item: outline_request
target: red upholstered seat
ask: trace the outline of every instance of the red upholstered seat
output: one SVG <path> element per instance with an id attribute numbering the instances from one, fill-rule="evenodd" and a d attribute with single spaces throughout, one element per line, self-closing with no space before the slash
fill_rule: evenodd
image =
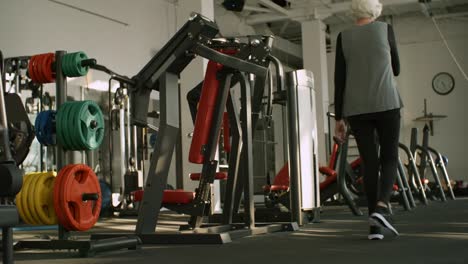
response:
<path id="1" fill-rule="evenodd" d="M 319 168 L 320 173 L 321 173 L 327 176 L 324 181 L 323 180 L 320 184 L 320 190 L 323 190 L 333 183 L 336 182 L 337 178 L 337 172 L 329 167 L 328 167 L 323 166 Z"/>
<path id="2" fill-rule="evenodd" d="M 223 172 L 217 172 L 215 175 L 215 180 L 226 180 L 227 178 L 227 173 Z M 191 173 L 190 175 L 190 179 L 194 181 L 196 181 L 200 180 L 201 174 L 202 173 Z"/>
<path id="3" fill-rule="evenodd" d="M 320 190 L 323 190 L 333 183 L 336 182 L 337 178 L 337 176 L 336 171 L 333 175 L 326 177 L 326 179 L 320 183 Z"/>
<path id="4" fill-rule="evenodd" d="M 271 186 L 270 187 L 270 191 L 287 191 L 289 188 L 289 186 L 283 185 L 273 185 Z"/>
<path id="5" fill-rule="evenodd" d="M 163 199 L 162 203 L 165 204 L 188 204 L 192 202 L 196 193 L 188 191 L 180 190 L 181 189 L 178 190 L 165 190 L 163 195 Z"/>
<path id="6" fill-rule="evenodd" d="M 321 173 L 327 176 L 327 177 L 334 176 L 336 177 L 337 176 L 337 172 L 329 167 L 324 167 L 324 166 L 319 168 L 320 173 Z"/>
<path id="7" fill-rule="evenodd" d="M 195 194 L 196 193 L 188 191 L 180 190 L 164 190 L 162 202 L 164 204 L 188 204 L 192 202 L 194 198 Z M 143 190 L 138 190 L 134 192 L 133 193 L 135 202 L 138 202 L 142 201 L 144 192 Z"/>

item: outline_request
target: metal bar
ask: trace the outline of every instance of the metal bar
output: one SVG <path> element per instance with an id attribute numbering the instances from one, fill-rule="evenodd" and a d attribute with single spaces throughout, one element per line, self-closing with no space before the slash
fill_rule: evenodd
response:
<path id="1" fill-rule="evenodd" d="M 61 105 L 67 101 L 67 81 L 66 77 L 61 70 L 56 70 L 56 107 L 57 111 L 60 109 Z M 67 157 L 65 152 L 59 143 L 56 150 L 56 157 L 57 171 L 61 170 L 63 167 L 67 165 Z M 66 53 L 66 51 L 56 51 L 55 55 L 56 65 L 56 69 L 62 69 L 62 61 L 63 57 Z M 59 235 L 59 240 L 66 240 L 69 238 L 70 234 L 63 226 L 59 225 L 58 229 Z"/>
<path id="2" fill-rule="evenodd" d="M 428 149 L 418 145 L 416 148 L 420 150 L 429 160 L 429 162 L 428 162 L 433 175 L 433 177 L 436 183 L 436 186 L 439 191 L 440 197 L 443 202 L 447 201 L 446 200 L 446 196 L 444 191 L 441 185 L 440 179 L 438 175 L 437 169 L 435 165 L 435 163 Z"/>
<path id="3" fill-rule="evenodd" d="M 297 112 L 298 96 L 296 83 L 294 80 L 290 80 L 287 98 L 288 141 L 288 150 L 289 162 L 290 192 L 291 222 L 297 222 L 302 226 L 302 213 L 301 184 L 300 180 L 301 170 L 301 163 L 299 149 L 299 140 L 298 136 L 299 130 L 299 117 Z M 295 75 L 291 74 L 291 79 L 293 79 Z"/>
<path id="4" fill-rule="evenodd" d="M 409 202 L 408 197 L 406 193 L 406 189 L 403 183 L 402 176 L 402 175 L 398 169 L 396 180 L 397 180 L 397 184 L 400 190 L 400 194 L 403 201 L 403 206 L 405 210 L 409 211 L 411 210 L 411 206 Z"/>
<path id="5" fill-rule="evenodd" d="M 233 202 L 235 198 L 235 194 L 234 190 L 236 189 L 239 172 L 239 166 L 241 154 L 242 146 L 242 131 L 240 125 L 239 117 L 237 112 L 237 108 L 235 104 L 235 100 L 230 94 L 227 104 L 227 108 L 228 114 L 230 121 L 230 130 L 232 139 L 231 146 L 231 150 L 229 158 L 229 164 L 228 177 L 226 185 L 226 190 L 225 194 L 224 203 L 222 223 L 225 224 L 231 224 L 234 211 L 234 206 Z"/>
<path id="6" fill-rule="evenodd" d="M 136 234 L 151 234 L 155 232 L 156 227 L 162 202 L 163 192 L 166 186 L 168 174 L 174 149 L 180 132 L 179 123 L 179 104 L 178 106 L 179 90 L 177 87 L 178 79 L 177 75 L 166 72 L 159 80 L 160 88 L 160 123 L 158 136 L 155 143 L 158 147 L 154 148 L 149 170 L 145 185 L 145 194 L 139 210 L 139 214 L 137 224 L 135 230 Z"/>
<path id="7" fill-rule="evenodd" d="M 266 75 L 267 68 L 247 61 L 245 60 L 230 56 L 214 50 L 206 46 L 198 43 L 194 45 L 193 51 L 197 54 L 212 61 L 217 62 L 231 68 L 236 69 L 242 72 L 251 73 L 258 75 Z"/>
<path id="8" fill-rule="evenodd" d="M 406 154 L 408 159 L 409 164 L 408 171 L 411 184 L 415 191 L 419 192 L 419 198 L 421 202 L 425 205 L 427 205 L 428 201 L 426 196 L 425 189 L 421 181 L 421 180 L 414 157 L 411 150 L 405 145 L 400 143 L 399 146 Z M 414 129 L 412 132 L 412 136 L 413 140 L 412 141 L 414 140 Z M 415 149 L 415 144 L 414 147 Z"/>
<path id="9" fill-rule="evenodd" d="M 443 160 L 443 155 L 442 157 L 441 153 L 430 147 L 428 147 L 428 150 L 436 155 L 439 161 L 437 165 L 441 168 L 442 173 L 447 186 L 448 191 L 451 199 L 454 200 L 456 199 L 453 190 L 448 173 L 446 169 L 445 164 Z"/>
<path id="10" fill-rule="evenodd" d="M 3 142 L 1 147 L 3 152 L 0 156 L 3 160 L 1 161 L 10 161 L 12 160 L 12 156 L 8 138 L 9 138 L 8 125 L 7 117 L 6 112 L 4 95 L 3 78 L 0 73 L 0 119 L 1 117 L 0 123 L 1 127 L 0 128 L 2 138 L 1 139 Z"/>
<path id="11" fill-rule="evenodd" d="M 409 203 L 412 208 L 415 208 L 416 206 L 412 192 L 409 184 L 408 179 L 404 170 L 404 167 L 402 162 L 400 158 L 399 157 L 398 164 L 398 171 L 402 181 L 404 189 L 407 194 L 408 199 Z"/>
<path id="12" fill-rule="evenodd" d="M 124 203 L 125 203 L 126 199 L 124 197 L 126 192 L 125 187 L 125 174 L 127 173 L 128 167 L 128 156 L 125 138 L 126 140 L 125 123 L 125 109 L 124 105 L 120 105 L 119 114 L 119 131 L 120 151 L 120 155 L 121 159 L 120 164 L 120 176 L 121 192 L 121 196 L 119 200 Z M 113 156 L 108 158 L 113 159 Z"/>
<path id="13" fill-rule="evenodd" d="M 13 232 L 11 227 L 2 227 L 2 250 L 3 254 L 2 259 L 4 264 L 12 264 L 14 260 L 13 253 Z M 0 85 L 2 85 L 1 83 L 0 81 Z"/>
<path id="14" fill-rule="evenodd" d="M 341 194 L 344 197 L 345 201 L 351 210 L 354 215 L 358 216 L 362 216 L 363 214 L 354 201 L 346 184 L 346 169 L 347 159 L 348 145 L 348 141 L 349 135 L 347 135 L 346 141 L 341 144 L 341 149 L 339 153 L 338 161 L 337 166 L 338 164 L 337 173 L 338 171 L 337 178 L 338 188 Z"/>
<path id="15" fill-rule="evenodd" d="M 269 0 L 259 0 L 261 3 L 262 4 L 279 13 L 285 15 L 289 16 L 290 15 L 290 11 L 273 2 Z"/>
<path id="16" fill-rule="evenodd" d="M 273 11 L 267 8 L 258 7 L 256 6 L 244 5 L 243 10 L 246 11 L 252 11 L 266 13 L 272 13 Z"/>
<path id="17" fill-rule="evenodd" d="M 210 200 L 210 185 L 214 182 L 214 178 L 218 161 L 215 160 L 217 151 L 219 136 L 224 110 L 229 93 L 233 74 L 230 72 L 225 72 L 221 71 L 216 74 L 220 74 L 219 78 L 219 89 L 216 101 L 216 105 L 214 110 L 212 122 L 208 138 L 209 140 L 205 146 L 204 157 L 204 161 L 201 176 L 194 200 L 194 205 L 201 207 L 201 212 L 205 212 L 206 201 Z M 198 228 L 202 223 L 203 215 L 192 215 L 190 222 L 193 228 Z"/>
<path id="18" fill-rule="evenodd" d="M 249 228 L 252 229 L 255 227 L 255 213 L 254 202 L 253 179 L 253 126 L 252 119 L 251 96 L 251 89 L 247 79 L 244 75 L 241 75 L 240 81 L 241 89 L 241 103 L 242 127 L 243 148 L 242 161 L 244 164 L 243 168 L 244 186 L 244 210 L 247 216 L 246 219 L 248 222 Z"/>

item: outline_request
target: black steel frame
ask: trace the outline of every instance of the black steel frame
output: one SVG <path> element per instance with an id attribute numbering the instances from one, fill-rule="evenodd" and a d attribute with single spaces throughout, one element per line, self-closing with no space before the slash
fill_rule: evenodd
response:
<path id="1" fill-rule="evenodd" d="M 57 250 L 67 250 L 74 249 L 78 250 L 80 257 L 89 257 L 94 256 L 95 253 L 104 251 L 115 250 L 124 248 L 133 249 L 137 249 L 141 243 L 140 239 L 136 236 L 122 236 L 104 239 L 80 240 L 79 241 L 70 239 L 70 231 L 66 230 L 62 225 L 58 225 L 58 239 L 47 239 L 25 240 L 18 241 L 18 242 L 15 246 L 16 249 L 34 249 Z M 57 110 L 67 99 L 67 81 L 61 70 L 56 70 L 56 100 Z M 61 146 L 57 146 L 57 159 L 56 161 L 58 170 L 67 165 L 68 160 L 67 159 L 66 153 Z M 62 59 L 66 52 L 64 51 L 56 51 L 55 55 L 56 65 L 56 69 L 61 69 Z"/>
<path id="2" fill-rule="evenodd" d="M 252 131 L 257 120 L 267 73 L 268 57 L 272 44 L 272 37 L 249 37 L 248 43 L 239 45 L 237 54 L 230 56 L 217 51 L 220 43 L 213 43 L 213 38 L 219 31 L 214 23 L 199 15 L 194 15 L 131 81 L 132 118 L 136 125 L 147 126 L 146 121 L 150 93 L 153 89 L 159 91 L 160 99 L 160 112 L 159 131 L 150 166 L 145 186 L 145 194 L 141 203 L 135 233 L 145 244 L 176 243 L 227 243 L 234 237 L 284 230 L 294 230 L 298 228 L 293 223 L 286 225 L 255 225 L 252 178 L 253 165 L 252 156 Z M 224 70 L 219 74 L 220 90 L 216 105 L 214 122 L 210 132 L 210 141 L 205 147 L 205 159 L 199 184 L 193 204 L 179 206 L 169 205 L 171 209 L 183 211 L 192 215 L 188 226 L 182 226 L 181 230 L 188 229 L 193 231 L 174 234 L 159 234 L 155 232 L 159 216 L 159 209 L 162 204 L 163 190 L 166 185 L 170 163 L 180 133 L 179 122 L 179 91 L 177 82 L 179 75 L 195 56 L 195 54 L 224 65 Z M 228 174 L 228 191 L 226 195 L 224 218 L 221 225 L 205 227 L 202 223 L 203 217 L 209 214 L 209 204 L 210 184 L 213 183 L 217 162 L 214 158 L 222 116 L 226 106 L 230 115 L 233 137 L 233 152 L 229 161 L 232 166 Z M 239 225 L 232 224 L 232 213 L 238 211 L 242 193 L 244 193 L 244 210 L 249 216 L 241 230 Z M 241 85 L 241 118 L 237 114 L 234 100 L 230 95 L 230 87 L 238 81 Z M 251 99 L 250 85 L 244 74 L 253 74 L 257 76 L 253 98 Z M 91 238 L 102 238 L 118 236 L 120 234 L 93 234 Z"/>

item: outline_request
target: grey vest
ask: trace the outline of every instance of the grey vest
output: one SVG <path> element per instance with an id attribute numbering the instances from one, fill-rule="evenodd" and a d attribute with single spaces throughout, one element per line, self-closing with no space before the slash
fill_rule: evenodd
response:
<path id="1" fill-rule="evenodd" d="M 388 25 L 378 21 L 362 26 L 355 26 L 342 32 L 342 48 L 346 63 L 346 87 L 344 92 L 343 111 L 343 116 L 350 116 L 362 114 L 380 112 L 400 108 L 403 106 L 400 96 L 397 89 L 391 64 L 390 46 L 388 40 Z"/>

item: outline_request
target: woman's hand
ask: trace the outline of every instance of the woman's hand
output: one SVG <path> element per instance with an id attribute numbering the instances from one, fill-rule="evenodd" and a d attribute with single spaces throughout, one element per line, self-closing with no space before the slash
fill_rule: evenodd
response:
<path id="1" fill-rule="evenodd" d="M 343 144 L 346 139 L 346 135 L 347 129 L 345 121 L 342 119 L 340 120 L 336 120 L 335 127 L 335 134 L 334 139 L 338 142 L 336 143 Z"/>

